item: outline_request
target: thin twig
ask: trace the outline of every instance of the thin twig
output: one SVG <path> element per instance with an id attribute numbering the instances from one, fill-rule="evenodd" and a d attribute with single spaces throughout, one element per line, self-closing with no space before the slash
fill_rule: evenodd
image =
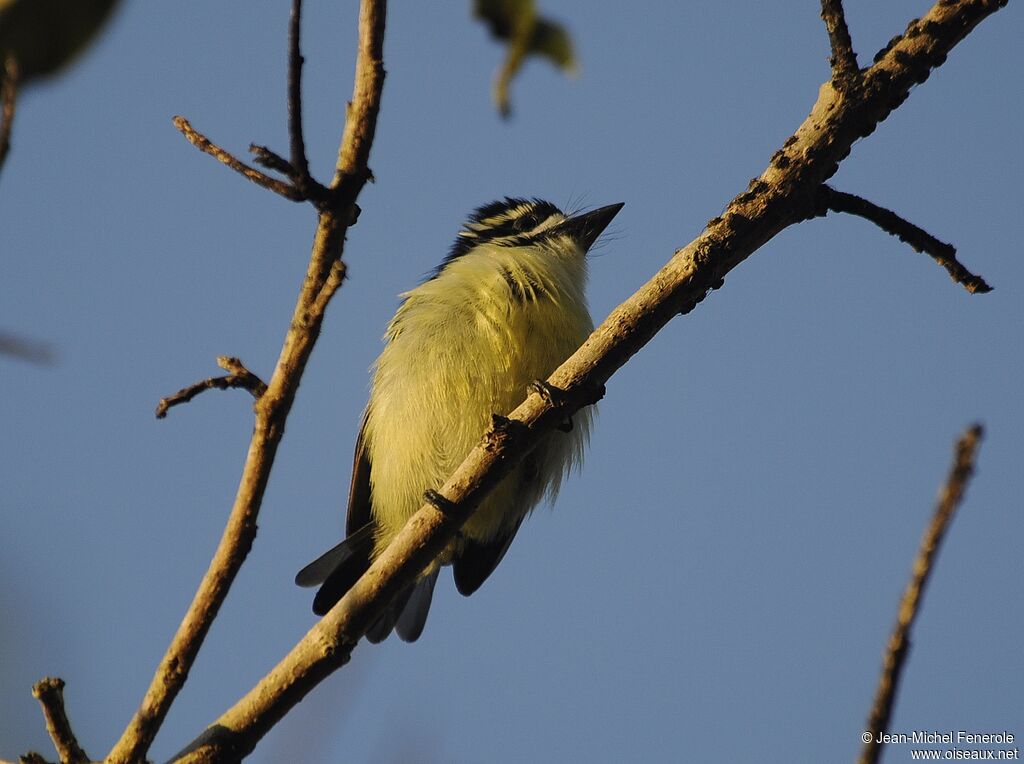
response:
<path id="1" fill-rule="evenodd" d="M 257 401 L 266 391 L 267 386 L 259 377 L 247 369 L 238 358 L 222 356 L 217 358 L 218 366 L 233 373 L 227 376 L 213 377 L 202 380 L 180 390 L 172 395 L 163 398 L 159 401 L 156 411 L 156 418 L 165 418 L 170 408 L 190 401 L 195 397 L 206 390 L 215 389 L 225 390 L 230 389 L 244 389 L 249 391 Z"/>
<path id="2" fill-rule="evenodd" d="M 291 177 L 294 173 L 291 163 L 272 150 L 265 146 L 250 143 L 249 150 L 254 156 L 254 161 L 259 164 L 267 168 Z"/>
<path id="3" fill-rule="evenodd" d="M 507 417 L 517 426 L 490 430 L 438 491 L 457 508 L 443 514 L 426 502 L 353 587 L 256 686 L 208 727 L 177 759 L 182 762 L 211 762 L 245 755 L 267 731 L 324 678 L 348 660 L 352 649 L 392 596 L 409 583 L 444 548 L 489 489 L 543 437 L 572 412 L 592 401 L 596 391 L 678 313 L 691 309 L 734 268 L 782 230 L 804 218 L 795 213 L 837 169 L 856 141 L 872 132 L 976 25 L 1000 8 L 994 0 L 939 0 L 928 13 L 919 34 L 899 40 L 879 63 L 864 73 L 864 86 L 841 96 L 832 88 L 822 88 L 810 114 L 758 178 L 755 191 L 742 193 L 692 242 L 679 250 L 655 276 L 609 315 L 581 347 L 546 380 L 566 392 L 569 401 L 559 413 L 535 393 Z"/>
<path id="4" fill-rule="evenodd" d="M 887 730 L 901 675 L 910 646 L 910 632 L 919 611 L 921 600 L 930 575 L 934 567 L 935 558 L 964 494 L 973 472 L 977 448 L 983 436 L 983 427 L 976 423 L 964 433 L 956 444 L 953 463 L 946 481 L 941 491 L 933 517 L 923 537 L 913 565 L 912 575 L 901 600 L 898 615 L 884 655 L 882 672 L 864 735 L 859 764 L 876 764 L 885 745 L 878 740 Z"/>
<path id="5" fill-rule="evenodd" d="M 370 176 L 367 163 L 374 138 L 384 76 L 382 56 L 387 0 L 361 0 L 359 38 L 353 101 L 348 110 L 332 191 L 318 206 L 319 215 L 310 260 L 280 355 L 265 392 L 256 402 L 254 427 L 235 499 L 217 550 L 171 643 L 157 668 L 141 704 L 106 760 L 110 764 L 136 764 L 143 759 L 183 684 L 216 615 L 255 540 L 259 512 L 272 467 L 299 384 L 319 334 L 330 299 L 344 279 L 345 267 L 341 258 L 347 230 L 357 211 L 356 199 Z M 252 735 L 228 758 L 235 761 L 253 748 L 261 735 Z"/>
<path id="6" fill-rule="evenodd" d="M 986 293 L 993 290 L 983 278 L 970 272 L 956 257 L 956 250 L 952 245 L 945 243 L 891 211 L 874 204 L 856 195 L 834 190 L 829 185 L 823 185 L 821 203 L 826 210 L 855 215 L 870 221 L 886 232 L 911 246 L 915 251 L 927 254 L 948 271 L 954 281 L 962 285 L 971 293 Z"/>
<path id="7" fill-rule="evenodd" d="M 288 114 L 291 156 L 290 163 L 293 170 L 292 180 L 295 185 L 304 195 L 309 196 L 309 185 L 312 181 L 305 149 L 303 131 L 301 91 L 301 78 L 304 59 L 301 53 L 300 39 L 301 25 L 302 0 L 293 0 L 290 18 L 288 41 L 289 45 L 288 64 Z"/>
<path id="8" fill-rule="evenodd" d="M 19 69 L 17 60 L 13 53 L 8 53 L 3 62 L 3 75 L 0 81 L 0 96 L 2 96 L 2 107 L 0 107 L 0 168 L 2 168 L 10 148 L 10 142 L 16 108 L 19 80 Z"/>
<path id="9" fill-rule="evenodd" d="M 832 70 L 834 82 L 844 87 L 856 81 L 859 77 L 859 67 L 853 50 L 851 37 L 847 25 L 842 0 L 821 0 L 821 17 L 825 24 L 829 37 L 831 49 L 830 65 Z"/>
<path id="10" fill-rule="evenodd" d="M 304 201 L 308 199 L 302 191 L 290 184 L 270 177 L 258 170 L 242 162 L 225 150 L 215 144 L 205 136 L 194 129 L 187 119 L 181 116 L 174 116 L 173 121 L 174 126 L 198 149 L 214 157 L 224 164 L 257 184 L 293 201 Z"/>
<path id="11" fill-rule="evenodd" d="M 42 707 L 47 729 L 57 751 L 61 764 L 78 764 L 89 761 L 89 757 L 80 746 L 72 730 L 65 711 L 63 696 L 64 682 L 61 678 L 47 677 L 33 685 L 32 693 Z"/>

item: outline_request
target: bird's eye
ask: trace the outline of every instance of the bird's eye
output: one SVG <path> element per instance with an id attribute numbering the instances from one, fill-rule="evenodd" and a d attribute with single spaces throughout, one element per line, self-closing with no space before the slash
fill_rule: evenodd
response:
<path id="1" fill-rule="evenodd" d="M 513 223 L 514 227 L 517 231 L 524 232 L 532 230 L 542 223 L 539 217 L 536 213 L 530 212 L 519 217 Z"/>

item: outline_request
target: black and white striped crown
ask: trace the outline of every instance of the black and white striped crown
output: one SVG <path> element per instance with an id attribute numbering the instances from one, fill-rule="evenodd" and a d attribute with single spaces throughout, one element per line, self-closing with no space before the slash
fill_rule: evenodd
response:
<path id="1" fill-rule="evenodd" d="M 506 246 L 519 246 L 530 243 L 535 234 L 566 218 L 557 206 L 544 200 L 507 197 L 476 209 L 459 232 L 441 268 L 481 244 L 490 242 Z"/>

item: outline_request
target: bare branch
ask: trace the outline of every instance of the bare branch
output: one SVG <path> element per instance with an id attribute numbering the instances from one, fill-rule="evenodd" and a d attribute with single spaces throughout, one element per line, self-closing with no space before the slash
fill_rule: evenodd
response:
<path id="1" fill-rule="evenodd" d="M 876 764 L 885 745 L 878 742 L 880 735 L 887 731 L 893 705 L 901 674 L 910 645 L 910 632 L 919 610 L 922 596 L 934 565 L 935 557 L 963 497 L 973 472 L 977 448 L 983 435 L 983 427 L 976 423 L 968 429 L 957 442 L 953 462 L 947 480 L 940 493 L 938 503 L 931 521 L 922 539 L 913 567 L 911 578 L 901 600 L 898 615 L 884 655 L 882 672 L 864 736 L 870 735 L 870 742 L 863 743 L 859 764 Z"/>
<path id="2" fill-rule="evenodd" d="M 190 143 L 200 150 L 211 155 L 230 168 L 243 175 L 257 184 L 293 201 L 304 201 L 308 198 L 297 188 L 285 182 L 270 177 L 256 169 L 245 164 L 194 129 L 187 119 L 181 116 L 174 116 L 173 121 L 174 126 L 181 131 Z"/>
<path id="3" fill-rule="evenodd" d="M 19 69 L 17 60 L 13 53 L 8 53 L 3 62 L 4 67 L 2 79 L 0 79 L 0 97 L 2 97 L 2 106 L 0 106 L 0 170 L 2 168 L 10 148 L 10 142 L 16 108 L 19 82 Z"/>
<path id="4" fill-rule="evenodd" d="M 821 194 L 822 215 L 829 211 L 856 215 L 872 222 L 884 231 L 908 244 L 916 251 L 930 255 L 936 262 L 946 269 L 954 281 L 962 285 L 971 293 L 987 293 L 993 290 L 983 278 L 972 273 L 957 260 L 955 247 L 939 240 L 927 232 L 891 211 L 855 195 L 835 190 L 824 184 Z"/>
<path id="5" fill-rule="evenodd" d="M 110 764 L 134 764 L 143 760 L 176 695 L 182 687 L 202 643 L 254 541 L 257 528 L 257 519 L 271 470 L 302 375 L 319 334 L 330 299 L 344 280 L 345 266 L 341 259 L 346 233 L 358 214 L 357 197 L 370 175 L 367 164 L 374 137 L 384 77 L 382 56 L 387 0 L 362 0 L 353 102 L 349 106 L 332 193 L 317 205 L 319 217 L 308 267 L 278 361 L 264 393 L 256 400 L 253 432 L 236 496 L 217 550 L 180 625 L 156 671 L 139 708 L 106 760 Z M 258 737 L 250 737 L 253 747 Z"/>
<path id="6" fill-rule="evenodd" d="M 452 505 L 442 513 L 427 501 L 357 583 L 271 672 L 179 755 L 179 761 L 212 762 L 223 756 L 243 757 L 270 728 L 317 683 L 348 660 L 352 648 L 391 599 L 440 553 L 486 494 L 548 431 L 598 396 L 603 384 L 669 321 L 702 301 L 710 289 L 719 287 L 726 274 L 786 227 L 812 216 L 819 188 L 833 175 L 855 141 L 871 133 L 978 23 L 1005 4 L 997 0 L 939 0 L 914 33 L 902 36 L 880 60 L 863 74 L 863 86 L 841 94 L 826 82 L 808 118 L 774 156 L 765 172 L 692 242 L 677 253 L 644 287 L 613 311 L 577 352 L 546 380 L 566 394 L 558 410 L 536 392 L 507 417 L 508 427 L 492 427 L 438 492 Z M 361 177 L 340 161 L 339 172 L 343 177 Z M 373 12 L 365 6 L 360 20 L 372 27 Z M 355 155 L 358 142 L 341 157 Z M 349 113 L 362 111 L 355 104 Z"/>
<path id="7" fill-rule="evenodd" d="M 368 160 L 376 125 L 385 73 L 383 65 L 383 41 L 386 16 L 386 0 L 364 0 L 360 7 L 359 30 L 359 47 L 355 73 L 353 97 L 347 108 L 347 117 L 332 188 L 337 189 L 342 197 L 343 203 L 349 203 L 371 176 L 368 166 Z"/>
<path id="8" fill-rule="evenodd" d="M 72 730 L 64 708 L 63 691 L 65 684 L 61 678 L 47 677 L 36 683 L 33 687 L 32 693 L 42 707 L 47 729 L 57 751 L 61 764 L 82 764 L 89 761 L 89 757 L 80 746 Z"/>
<path id="9" fill-rule="evenodd" d="M 267 147 L 251 144 L 250 149 L 259 164 L 289 176 L 290 183 L 273 178 L 246 164 L 211 141 L 192 127 L 188 120 L 181 116 L 174 117 L 173 123 L 193 145 L 257 184 L 293 201 L 313 201 L 319 208 L 328 203 L 331 195 L 326 188 L 310 175 L 303 134 L 301 94 L 301 74 L 304 61 L 300 44 L 301 12 L 302 0 L 293 0 L 289 26 L 288 91 L 288 111 L 291 160 L 285 160 Z"/>
<path id="10" fill-rule="evenodd" d="M 830 58 L 830 65 L 832 70 L 833 82 L 838 84 L 841 89 L 857 81 L 860 74 L 855 54 L 852 48 L 852 42 L 845 18 L 842 0 L 821 0 L 821 17 L 825 24 L 829 37 L 832 54 Z"/>
<path id="11" fill-rule="evenodd" d="M 302 0 L 293 0 L 290 18 L 289 33 L 288 78 L 288 113 L 291 157 L 290 164 L 293 169 L 292 179 L 296 188 L 309 197 L 309 189 L 312 182 L 305 150 L 303 131 L 301 91 L 301 75 L 304 62 L 300 45 Z"/>
<path id="12" fill-rule="evenodd" d="M 208 378 L 182 389 L 170 396 L 161 399 L 156 409 L 156 418 L 165 418 L 169 409 L 174 406 L 183 404 L 190 401 L 199 394 L 209 389 L 247 389 L 257 401 L 266 391 L 267 386 L 261 379 L 246 368 L 239 359 L 234 357 L 221 356 L 217 358 L 218 365 L 222 368 L 233 373 L 227 376 L 214 377 Z"/>

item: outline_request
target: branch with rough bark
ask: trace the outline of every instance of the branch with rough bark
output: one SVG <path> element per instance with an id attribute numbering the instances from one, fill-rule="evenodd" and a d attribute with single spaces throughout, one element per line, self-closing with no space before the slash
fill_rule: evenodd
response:
<path id="1" fill-rule="evenodd" d="M 821 0 L 822 11 L 821 16 L 825 24 L 830 41 L 831 53 L 830 63 L 833 75 L 833 81 L 839 89 L 859 83 L 860 75 L 859 67 L 852 46 L 852 42 L 845 18 L 845 13 L 841 0 Z"/>
<path id="2" fill-rule="evenodd" d="M 62 679 L 47 677 L 33 685 L 33 695 L 40 703 L 46 723 L 47 731 L 55 745 L 61 764 L 82 764 L 89 761 L 89 757 L 80 746 L 68 720 L 64 706 L 63 691 L 65 685 Z"/>
<path id="3" fill-rule="evenodd" d="M 490 429 L 445 485 L 425 496 L 425 504 L 362 578 L 265 678 L 178 755 L 180 761 L 235 761 L 252 751 L 263 735 L 321 680 L 349 660 L 352 649 L 395 594 L 404 588 L 438 555 L 485 496 L 536 443 L 570 414 L 602 397 L 605 382 L 675 316 L 690 312 L 734 268 L 783 229 L 840 207 L 843 199 L 825 185 L 857 140 L 870 134 L 979 22 L 1004 5 L 1006 0 L 942 0 L 884 49 L 869 69 L 858 70 L 839 1 L 822 0 L 822 11 L 833 50 L 831 79 L 822 86 L 812 112 L 770 160 L 768 167 L 691 243 L 679 250 L 645 286 L 617 308 L 547 381 L 559 394 L 555 396 L 534 392 L 509 416 L 495 416 Z M 348 111 L 333 181 L 325 187 L 310 176 L 301 126 L 300 0 L 294 0 L 289 38 L 289 160 L 265 147 L 252 146 L 257 163 L 288 178 L 281 181 L 241 162 L 180 119 L 175 122 L 195 145 L 255 182 L 290 199 L 312 201 L 319 214 L 311 258 L 279 360 L 268 383 L 205 380 L 181 391 L 188 398 L 214 386 L 242 387 L 255 394 L 255 425 L 237 495 L 217 552 L 136 713 L 106 761 L 135 762 L 143 760 L 174 699 L 183 684 L 205 636 L 255 538 L 257 514 L 300 378 L 319 333 L 328 303 L 346 276 L 341 256 L 346 231 L 359 214 L 355 199 L 371 175 L 367 162 L 374 135 L 383 82 L 382 47 L 385 18 L 385 0 L 362 0 L 354 93 Z M 878 215 L 862 214 L 885 228 Z"/>
<path id="4" fill-rule="evenodd" d="M 346 231 L 356 217 L 355 201 L 370 174 L 367 165 L 373 139 L 384 76 L 382 60 L 385 0 L 363 0 L 360 11 L 356 75 L 353 100 L 348 111 L 335 178 L 327 189 L 310 178 L 301 131 L 299 24 L 301 20 L 301 0 L 294 0 L 290 25 L 288 94 L 291 143 L 291 182 L 277 181 L 239 162 L 203 137 L 185 132 L 190 141 L 256 182 L 294 200 L 309 199 L 319 212 L 309 265 L 277 364 L 268 383 L 249 378 L 247 369 L 224 366 L 233 373 L 235 386 L 245 387 L 256 396 L 254 428 L 239 486 L 222 539 L 189 608 L 158 667 L 140 706 L 106 761 L 133 764 L 144 757 L 185 680 L 206 635 L 255 539 L 257 518 L 276 453 L 301 378 L 321 328 L 328 303 L 345 278 L 345 265 L 341 259 Z M 195 393 L 219 385 L 202 383 L 182 391 Z M 184 129 L 188 122 L 178 117 L 174 123 Z"/>
<path id="5" fill-rule="evenodd" d="M 725 275 L 786 227 L 818 216 L 826 181 L 834 174 L 855 141 L 870 134 L 950 52 L 977 24 L 1006 4 L 997 0 L 940 1 L 921 19 L 914 22 L 881 53 L 874 65 L 838 89 L 832 80 L 822 86 L 811 113 L 771 159 L 764 173 L 730 203 L 722 216 L 711 220 L 700 236 L 682 249 L 642 288 L 611 313 L 576 353 L 554 372 L 547 382 L 562 391 L 557 401 L 533 392 L 509 417 L 496 417 L 489 431 L 437 493 L 446 501 L 428 500 L 359 581 L 263 680 L 211 725 L 176 759 L 183 762 L 214 762 L 245 755 L 280 718 L 326 676 L 349 660 L 353 648 L 393 596 L 408 585 L 439 554 L 491 488 L 550 430 L 571 413 L 601 397 L 605 381 L 676 315 L 690 312 L 711 290 L 722 286 Z"/>
<path id="6" fill-rule="evenodd" d="M 266 392 L 267 386 L 259 377 L 246 368 L 239 358 L 221 356 L 216 359 L 219 366 L 231 374 L 224 376 L 207 378 L 184 388 L 175 393 L 160 400 L 155 412 L 156 418 L 165 418 L 170 408 L 187 403 L 204 391 L 212 389 L 246 389 L 257 400 Z"/>
<path id="7" fill-rule="evenodd" d="M 901 599 L 897 619 L 885 650 L 882 671 L 864 735 L 867 740 L 862 746 L 859 764 L 876 764 L 884 747 L 879 741 L 883 733 L 887 732 L 895 697 L 903 667 L 910 647 L 910 632 L 918 614 L 924 591 L 934 566 L 936 556 L 961 501 L 974 470 L 976 453 L 983 435 L 983 427 L 975 423 L 959 438 L 954 451 L 954 459 L 930 523 L 923 536 L 913 565 L 911 578 Z"/>

